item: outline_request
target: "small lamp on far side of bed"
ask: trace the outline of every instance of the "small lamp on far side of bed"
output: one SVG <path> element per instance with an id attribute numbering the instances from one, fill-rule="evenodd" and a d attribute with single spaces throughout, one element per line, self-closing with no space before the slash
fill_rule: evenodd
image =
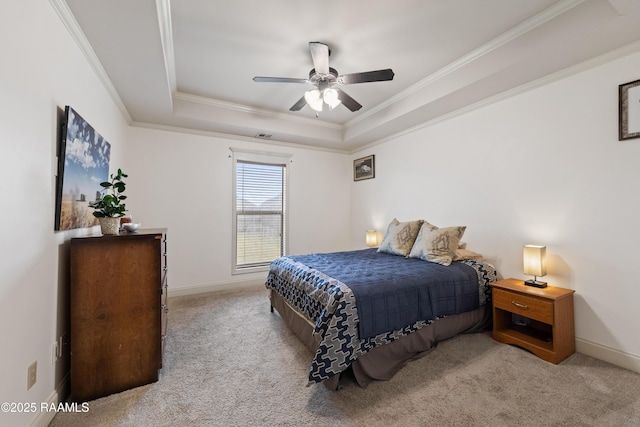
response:
<path id="1" fill-rule="evenodd" d="M 547 286 L 546 282 L 537 281 L 537 276 L 546 276 L 546 263 L 545 259 L 546 255 L 546 246 L 529 245 L 525 245 L 523 251 L 523 256 L 524 274 L 534 276 L 534 280 L 526 280 L 524 283 L 525 285 L 543 288 Z"/>
<path id="2" fill-rule="evenodd" d="M 378 246 L 378 240 L 377 231 L 375 230 L 367 230 L 366 233 L 366 245 L 370 247 L 373 247 Z"/>

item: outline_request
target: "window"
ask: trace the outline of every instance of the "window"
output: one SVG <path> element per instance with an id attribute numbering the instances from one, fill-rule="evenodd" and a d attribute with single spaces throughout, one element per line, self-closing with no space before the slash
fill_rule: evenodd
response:
<path id="1" fill-rule="evenodd" d="M 287 200 L 288 156 L 234 150 L 233 198 L 234 242 L 233 269 L 235 273 L 265 270 L 272 261 L 286 253 L 287 221 Z"/>

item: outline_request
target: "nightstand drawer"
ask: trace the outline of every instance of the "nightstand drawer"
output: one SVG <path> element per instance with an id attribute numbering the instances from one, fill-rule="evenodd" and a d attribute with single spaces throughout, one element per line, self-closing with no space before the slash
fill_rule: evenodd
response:
<path id="1" fill-rule="evenodd" d="M 553 303 L 552 301 L 521 294 L 516 292 L 512 292 L 493 287 L 493 303 L 494 307 L 506 310 L 510 312 L 549 324 L 553 324 Z"/>

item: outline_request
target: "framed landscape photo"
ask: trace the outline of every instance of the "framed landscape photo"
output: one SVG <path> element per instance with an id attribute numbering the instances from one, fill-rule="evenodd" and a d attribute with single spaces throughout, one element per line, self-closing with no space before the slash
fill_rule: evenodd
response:
<path id="1" fill-rule="evenodd" d="M 636 138 L 640 138 L 640 80 L 635 81 L 619 85 L 619 141 Z"/>
<path id="2" fill-rule="evenodd" d="M 374 154 L 369 156 L 365 157 L 354 160 L 354 181 L 356 181 L 374 178 L 375 176 L 375 158 Z"/>
<path id="3" fill-rule="evenodd" d="M 102 190 L 100 183 L 108 180 L 111 145 L 85 120 L 72 107 L 66 106 L 64 120 L 60 140 L 58 158 L 58 168 L 56 188 L 56 204 L 54 230 L 60 231 L 89 227 L 99 224 L 96 218 L 92 215 L 94 210 L 89 204 L 99 198 Z"/>

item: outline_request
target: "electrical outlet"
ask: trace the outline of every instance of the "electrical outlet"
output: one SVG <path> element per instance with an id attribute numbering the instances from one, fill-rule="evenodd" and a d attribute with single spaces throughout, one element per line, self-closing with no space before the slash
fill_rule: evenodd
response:
<path id="1" fill-rule="evenodd" d="M 27 386 L 27 390 L 28 390 L 36 383 L 37 377 L 37 361 L 35 361 L 28 367 Z"/>

